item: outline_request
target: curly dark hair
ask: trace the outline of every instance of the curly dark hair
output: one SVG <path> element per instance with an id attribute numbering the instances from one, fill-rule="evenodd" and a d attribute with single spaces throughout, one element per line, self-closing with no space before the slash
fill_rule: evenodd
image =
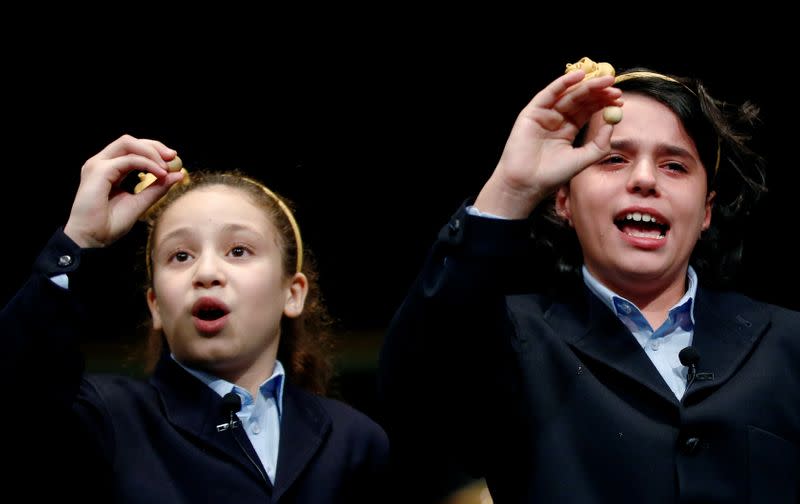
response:
<path id="1" fill-rule="evenodd" d="M 332 321 L 325 306 L 318 288 L 318 276 L 314 259 L 307 247 L 303 252 L 302 272 L 307 277 L 309 288 L 302 314 L 297 318 L 281 317 L 281 333 L 277 357 L 284 366 L 288 379 L 293 383 L 316 394 L 323 395 L 327 393 L 333 373 L 331 353 L 332 347 Z M 202 187 L 221 185 L 234 188 L 243 192 L 258 206 L 264 210 L 278 232 L 278 240 L 282 253 L 283 274 L 286 278 L 296 272 L 298 249 L 293 228 L 286 213 L 280 207 L 276 199 L 267 193 L 261 183 L 238 171 L 216 172 L 199 171 L 191 173 L 186 183 L 175 185 L 146 215 L 148 234 L 145 256 L 148 288 L 152 285 L 152 269 L 151 260 L 154 235 L 163 212 L 185 194 Z M 164 350 L 166 342 L 161 331 L 151 330 L 148 335 L 147 347 L 145 351 L 145 369 L 151 372 Z M 281 196 L 275 194 L 289 209 L 293 208 L 291 202 Z"/>
<path id="2" fill-rule="evenodd" d="M 718 100 L 711 96 L 699 80 L 670 76 L 674 81 L 657 77 L 638 76 L 617 83 L 616 87 L 628 93 L 636 93 L 650 97 L 664 104 L 675 113 L 694 142 L 707 173 L 708 190 L 716 193 L 710 228 L 704 232 L 694 249 L 690 261 L 703 284 L 712 287 L 729 287 L 734 282 L 742 258 L 744 231 L 742 220 L 748 217 L 766 190 L 766 161 L 749 147 L 752 131 L 758 120 L 759 109 L 750 102 L 734 105 Z M 548 263 L 555 266 L 554 275 L 578 278 L 583 260 L 577 236 L 554 212 L 553 197 L 545 204 L 540 205 L 531 217 L 532 233 L 538 253 L 550 259 Z M 586 129 L 585 125 L 574 141 L 575 146 L 584 144 Z M 635 72 L 653 72 L 645 68 L 634 68 L 620 74 Z"/>

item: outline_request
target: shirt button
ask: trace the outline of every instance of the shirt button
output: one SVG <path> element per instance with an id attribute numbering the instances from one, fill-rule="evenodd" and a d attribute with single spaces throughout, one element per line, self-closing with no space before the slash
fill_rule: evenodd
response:
<path id="1" fill-rule="evenodd" d="M 655 351 L 658 351 L 660 347 L 660 343 L 657 341 L 655 341 L 651 343 L 651 349 Z"/>
<path id="2" fill-rule="evenodd" d="M 260 432 L 260 428 L 258 424 L 257 423 L 253 423 L 251 427 L 252 432 L 255 434 L 259 434 Z"/>
<path id="3" fill-rule="evenodd" d="M 57 261 L 58 266 L 62 267 L 66 267 L 71 265 L 73 261 L 72 257 L 69 255 L 63 255 L 58 258 L 58 263 Z"/>
<path id="4" fill-rule="evenodd" d="M 630 305 L 626 303 L 622 303 L 624 304 L 621 304 L 621 310 L 626 314 L 630 314 L 632 311 L 632 309 Z"/>

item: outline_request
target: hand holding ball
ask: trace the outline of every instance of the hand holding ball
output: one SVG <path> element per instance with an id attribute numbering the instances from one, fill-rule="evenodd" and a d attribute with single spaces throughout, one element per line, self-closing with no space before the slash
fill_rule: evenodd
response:
<path id="1" fill-rule="evenodd" d="M 583 57 L 577 63 L 567 63 L 565 73 L 581 70 L 585 71 L 584 81 L 593 78 L 603 76 L 615 76 L 615 70 L 609 63 L 603 62 L 596 63 L 587 57 Z M 609 124 L 618 124 L 622 119 L 622 108 L 615 106 L 610 106 L 603 109 L 603 118 Z"/>
<path id="2" fill-rule="evenodd" d="M 138 194 L 157 180 L 156 176 L 148 172 L 142 172 L 138 174 L 140 182 L 134 187 L 134 193 Z M 167 171 L 172 172 L 183 171 L 185 176 L 188 175 L 179 156 L 176 155 L 171 161 L 167 162 Z"/>

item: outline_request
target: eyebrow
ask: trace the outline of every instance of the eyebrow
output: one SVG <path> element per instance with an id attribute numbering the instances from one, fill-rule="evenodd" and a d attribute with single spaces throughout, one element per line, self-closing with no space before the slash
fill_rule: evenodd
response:
<path id="1" fill-rule="evenodd" d="M 698 159 L 688 150 L 679 146 L 671 144 L 658 144 L 656 148 L 657 152 L 669 155 L 693 159 Z M 614 150 L 628 151 L 633 150 L 637 147 L 638 142 L 630 140 L 617 140 L 611 142 L 611 148 Z"/>

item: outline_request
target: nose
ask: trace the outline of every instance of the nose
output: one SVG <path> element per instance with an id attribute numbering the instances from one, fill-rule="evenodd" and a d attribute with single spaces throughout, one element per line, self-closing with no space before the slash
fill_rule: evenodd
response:
<path id="1" fill-rule="evenodd" d="M 639 159 L 631 167 L 627 186 L 628 192 L 636 193 L 647 196 L 654 195 L 658 195 L 657 176 L 657 169 L 656 165 L 652 160 L 646 159 Z"/>
<path id="2" fill-rule="evenodd" d="M 193 277 L 193 286 L 196 288 L 209 288 L 215 286 L 224 286 L 226 282 L 224 271 L 221 263 L 221 259 L 213 254 L 207 253 L 200 256 L 195 263 L 195 269 Z"/>

